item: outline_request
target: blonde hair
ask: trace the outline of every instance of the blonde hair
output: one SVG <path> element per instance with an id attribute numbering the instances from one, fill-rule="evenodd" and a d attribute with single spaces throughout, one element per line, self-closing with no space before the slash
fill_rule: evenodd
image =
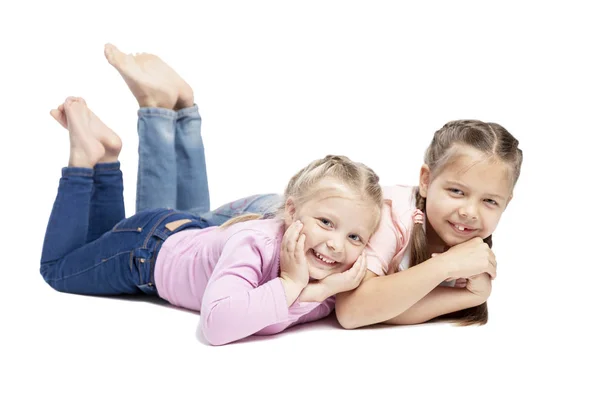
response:
<path id="1" fill-rule="evenodd" d="M 319 183 L 329 178 L 336 183 L 339 183 L 351 190 L 358 196 L 372 203 L 375 220 L 373 228 L 377 226 L 380 218 L 381 208 L 383 201 L 383 194 L 378 175 L 370 168 L 361 163 L 353 161 L 346 156 L 327 155 L 326 157 L 313 161 L 294 175 L 288 183 L 284 193 L 284 199 L 293 198 L 298 208 L 318 192 L 324 189 Z M 220 226 L 224 228 L 243 221 L 265 218 L 265 215 L 248 213 L 232 218 Z M 285 207 L 285 200 L 271 217 L 282 218 Z M 328 189 L 337 187 L 329 185 Z"/>
<path id="2" fill-rule="evenodd" d="M 491 157 L 496 157 L 511 168 L 513 188 L 519 178 L 522 161 L 522 152 L 518 147 L 519 141 L 499 124 L 482 122 L 477 120 L 456 120 L 447 123 L 435 133 L 433 138 L 425 153 L 424 161 L 429 167 L 432 179 L 442 171 L 450 162 L 456 153 L 450 150 L 457 145 L 463 145 L 470 146 Z M 433 320 L 451 320 L 462 326 L 477 324 L 482 325 L 486 324 L 488 320 L 487 301 L 483 304 L 438 317 Z M 431 257 L 428 250 L 424 225 L 415 225 L 411 237 L 410 267 L 422 263 Z M 426 199 L 421 196 L 417 187 L 414 194 L 416 207 L 425 213 L 426 207 Z M 492 235 L 483 240 L 492 248 Z"/>

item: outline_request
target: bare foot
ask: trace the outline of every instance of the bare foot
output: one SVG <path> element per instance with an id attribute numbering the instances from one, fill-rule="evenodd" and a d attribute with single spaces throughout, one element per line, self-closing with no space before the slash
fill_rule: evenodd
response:
<path id="1" fill-rule="evenodd" d="M 122 146 L 121 139 L 96 116 L 87 106 L 86 102 L 82 98 L 70 97 L 56 109 L 51 111 L 51 115 L 62 125 L 69 130 L 71 145 L 71 154 L 69 162 L 69 166 L 91 168 L 98 163 L 116 162 Z"/>
<path id="2" fill-rule="evenodd" d="M 106 43 L 104 52 L 107 60 L 120 73 L 141 107 L 157 107 L 177 110 L 182 108 L 194 106 L 193 89 L 172 68 L 156 55 L 144 53 L 135 55 L 122 53 L 116 46 Z"/>

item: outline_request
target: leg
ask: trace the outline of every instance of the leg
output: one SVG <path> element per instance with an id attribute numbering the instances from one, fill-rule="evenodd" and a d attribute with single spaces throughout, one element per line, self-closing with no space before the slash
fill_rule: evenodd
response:
<path id="1" fill-rule="evenodd" d="M 190 107 L 179 110 L 176 127 L 175 146 L 177 165 L 177 209 L 182 210 L 190 210 L 194 209 L 196 214 L 210 211 L 210 199 L 204 148 L 201 132 L 201 119 L 195 104 Z"/>
<path id="2" fill-rule="evenodd" d="M 176 111 L 162 108 L 141 108 L 138 112 L 139 153 L 136 198 L 136 212 L 159 207 L 176 208 L 177 196 L 177 178 L 175 148 L 175 125 Z"/>
<path id="3" fill-rule="evenodd" d="M 125 216 L 123 196 L 123 181 L 118 158 L 122 145 L 120 138 L 97 117 L 89 108 L 85 107 L 86 127 L 94 136 L 100 140 L 104 148 L 104 154 L 94 167 L 93 176 L 94 181 L 89 209 L 88 230 L 85 243 L 91 242 L 110 229 Z M 51 115 L 64 127 L 68 130 L 67 119 L 63 103 L 56 109 L 51 111 Z M 86 105 L 84 99 L 76 98 L 82 105 Z"/>
<path id="4" fill-rule="evenodd" d="M 180 117 L 176 111 L 193 101 L 193 94 L 191 88 L 176 72 L 157 56 L 145 53 L 134 55 L 123 53 L 113 45 L 107 44 L 105 48 L 105 55 L 108 61 L 120 74 L 138 102 L 140 109 L 138 113 L 139 153 L 138 182 L 136 202 L 137 210 L 159 207 L 186 209 L 178 204 L 179 188 L 177 167 L 178 159 L 176 153 L 177 143 L 175 120 Z M 196 152 L 194 146 L 192 151 L 191 155 L 195 156 Z M 182 196 L 186 199 L 187 193 L 183 191 Z M 190 112 L 184 112 L 185 118 Z M 198 123 L 191 121 L 191 125 Z M 197 161 L 192 166 L 196 167 Z"/>
<path id="5" fill-rule="evenodd" d="M 278 194 L 260 194 L 239 199 L 235 201 L 225 204 L 214 210 L 207 212 L 192 209 L 188 212 L 198 215 L 206 222 L 208 226 L 217 226 L 221 225 L 230 219 L 236 216 L 247 213 L 255 213 L 262 214 L 268 217 L 278 212 L 283 202 L 283 197 Z"/>
<path id="6" fill-rule="evenodd" d="M 93 167 L 101 160 L 108 156 L 103 144 L 110 140 L 111 132 L 99 128 L 94 118 L 82 99 L 68 98 L 61 109 L 52 111 L 53 116 L 62 112 L 69 131 L 71 149 L 68 167 L 63 169 L 55 202 L 49 220 L 43 246 L 41 260 L 41 272 L 47 282 L 57 289 L 79 293 L 104 293 L 109 289 L 120 293 L 129 292 L 118 284 L 119 275 L 104 269 L 104 286 L 95 279 L 89 279 L 90 266 L 98 265 L 98 258 L 104 262 L 107 255 L 113 262 L 126 259 L 118 253 L 111 253 L 114 249 L 106 246 L 101 241 L 87 242 L 90 219 L 90 207 L 94 186 Z M 120 203 L 116 198 L 114 202 L 107 202 L 107 207 Z M 119 213 L 122 208 L 122 200 L 120 206 L 114 212 Z M 122 240 L 116 243 L 126 243 Z"/>

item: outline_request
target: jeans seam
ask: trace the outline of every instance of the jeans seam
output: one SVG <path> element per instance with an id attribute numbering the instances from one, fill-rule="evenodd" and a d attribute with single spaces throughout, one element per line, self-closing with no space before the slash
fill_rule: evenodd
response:
<path id="1" fill-rule="evenodd" d="M 47 281 L 55 282 L 59 281 L 80 275 L 87 272 L 116 257 L 126 253 L 130 253 L 132 251 L 124 251 L 116 254 L 107 258 L 103 258 L 99 263 L 95 264 L 92 266 L 83 270 L 79 271 L 78 272 L 61 278 L 49 279 Z M 42 267 L 51 263 L 51 262 L 48 262 L 43 264 L 42 263 Z M 52 262 L 52 263 L 56 264 L 56 261 Z M 44 268 L 48 268 L 47 266 Z M 130 268 L 131 270 L 131 265 Z"/>

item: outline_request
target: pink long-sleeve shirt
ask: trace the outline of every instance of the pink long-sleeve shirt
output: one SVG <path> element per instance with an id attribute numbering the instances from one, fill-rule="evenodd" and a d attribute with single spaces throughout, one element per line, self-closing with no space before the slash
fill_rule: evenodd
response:
<path id="1" fill-rule="evenodd" d="M 183 230 L 172 235 L 163 243 L 156 260 L 154 276 L 159 296 L 174 305 L 200 312 L 203 331 L 206 340 L 213 345 L 226 344 L 254 334 L 267 335 L 278 333 L 291 326 L 323 318 L 333 310 L 335 298 L 331 297 L 322 302 L 295 302 L 288 308 L 283 286 L 279 277 L 279 251 L 284 229 L 283 221 L 275 219 L 240 222 L 224 229 L 219 227 Z"/>

